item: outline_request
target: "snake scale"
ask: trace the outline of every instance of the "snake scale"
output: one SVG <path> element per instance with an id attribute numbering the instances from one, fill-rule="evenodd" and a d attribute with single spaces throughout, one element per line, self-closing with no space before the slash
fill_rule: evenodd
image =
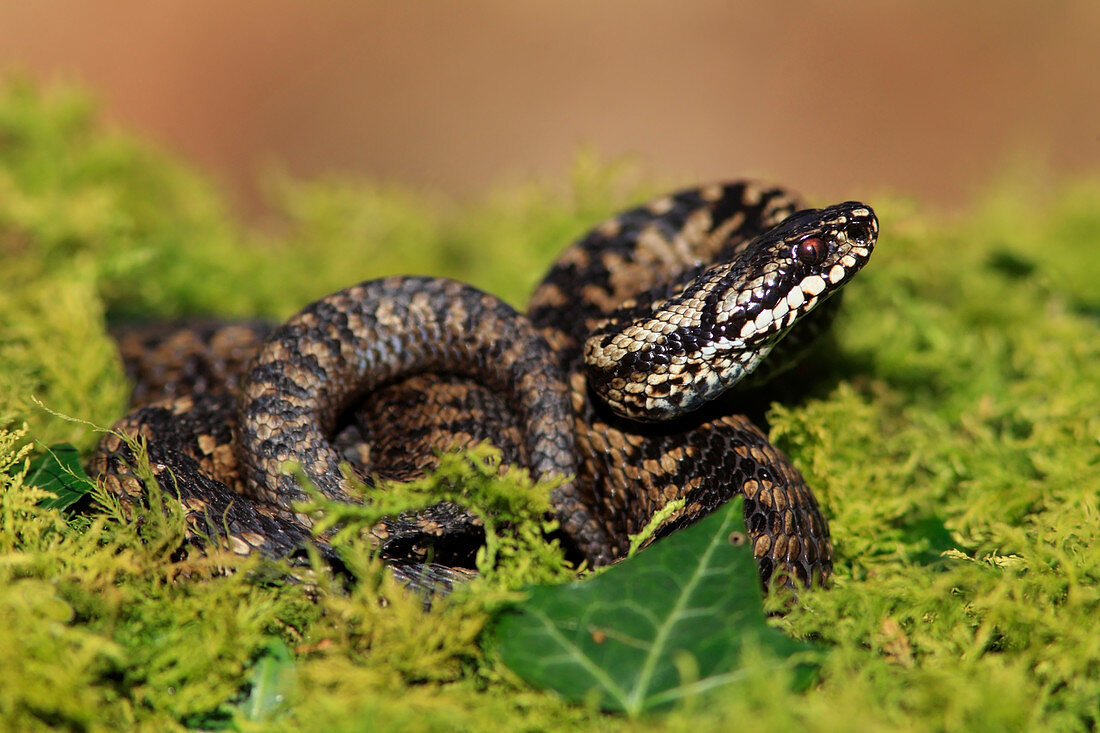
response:
<path id="1" fill-rule="evenodd" d="M 723 393 L 746 377 L 763 381 L 792 363 L 830 323 L 837 309 L 837 293 L 866 262 L 877 239 L 878 221 L 869 206 L 856 202 L 809 210 L 783 189 L 736 181 L 680 191 L 631 209 L 595 227 L 562 254 L 533 293 L 525 317 L 490 294 L 449 279 L 408 276 L 366 281 L 318 300 L 278 327 L 258 321 L 128 329 L 119 336 L 124 363 L 136 383 L 133 410 L 103 439 L 88 468 L 128 505 L 147 495 L 125 435 L 144 441 L 157 482 L 181 496 L 193 543 L 219 537 L 237 552 L 286 557 L 313 543 L 330 557 L 333 552 L 292 505 L 306 496 L 281 466 L 292 459 L 326 497 L 351 501 L 340 464 L 348 461 L 363 480 L 410 479 L 434 468 L 438 449 L 470 446 L 487 439 L 502 449 L 504 462 L 525 466 L 536 477 L 569 477 L 549 498 L 570 556 L 600 566 L 624 556 L 629 538 L 673 499 L 685 501 L 658 529 L 657 538 L 691 523 L 738 494 L 745 497 L 744 516 L 762 581 L 810 584 L 827 580 L 833 563 L 828 527 L 814 496 L 795 467 Z M 417 580 L 436 567 L 444 580 L 470 566 L 481 529 L 475 517 L 444 502 L 420 514 L 390 518 L 372 530 L 379 551 L 401 577 Z"/>

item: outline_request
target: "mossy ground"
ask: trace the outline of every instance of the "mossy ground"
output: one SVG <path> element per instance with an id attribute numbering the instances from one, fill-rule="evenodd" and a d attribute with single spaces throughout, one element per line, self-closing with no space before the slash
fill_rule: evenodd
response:
<path id="1" fill-rule="evenodd" d="M 403 271 L 456 276 L 521 304 L 546 265 L 566 243 L 605 216 L 668 186 L 635 182 L 631 171 L 581 158 L 566 186 L 518 185 L 464 207 L 357 180 L 299 182 L 272 175 L 270 193 L 279 221 L 259 231 L 241 228 L 200 176 L 129 137 L 103 129 L 84 95 L 15 82 L 0 91 L 0 422 L 0 674 L 0 718 L 10 730 L 220 727 L 337 730 L 627 729 L 724 730 L 750 722 L 756 730 L 1096 729 L 1100 713 L 1100 390 L 1100 179 L 1044 189 L 1018 175 L 994 190 L 970 212 L 950 217 L 928 213 L 894 196 L 867 196 L 881 217 L 882 237 L 872 262 L 849 289 L 834 344 L 802 369 L 811 384 L 768 410 L 772 437 L 804 471 L 830 518 L 838 559 L 833 588 L 803 594 L 779 624 L 827 649 L 817 685 L 797 695 L 763 662 L 751 663 L 737 692 L 698 700 L 674 712 L 633 722 L 565 704 L 521 684 L 479 642 L 479 634 L 509 578 L 425 611 L 365 561 L 350 591 L 319 572 L 315 586 L 285 582 L 278 569 L 223 553 L 172 559 L 183 525 L 173 506 L 131 518 L 114 509 L 68 517 L 36 506 L 40 494 L 22 483 L 25 452 L 67 440 L 86 453 L 123 409 L 128 388 L 104 328 L 108 318 L 194 313 L 287 315 L 316 297 L 359 280 Z M 555 573 L 553 552 L 525 565 L 521 573 Z"/>

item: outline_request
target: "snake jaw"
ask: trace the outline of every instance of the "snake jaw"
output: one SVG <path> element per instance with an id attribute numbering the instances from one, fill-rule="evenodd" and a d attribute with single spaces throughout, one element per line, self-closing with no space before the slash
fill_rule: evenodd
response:
<path id="1" fill-rule="evenodd" d="M 625 317 L 612 316 L 604 327 L 585 341 L 584 356 L 590 385 L 615 414 L 643 422 L 672 419 L 701 407 L 751 374 L 794 324 L 847 284 L 869 259 L 877 237 L 878 222 L 871 208 L 857 202 L 848 202 L 823 209 L 799 211 L 748 244 L 734 260 L 715 264 L 684 285 L 673 297 L 655 301 L 639 318 L 636 307 Z"/>

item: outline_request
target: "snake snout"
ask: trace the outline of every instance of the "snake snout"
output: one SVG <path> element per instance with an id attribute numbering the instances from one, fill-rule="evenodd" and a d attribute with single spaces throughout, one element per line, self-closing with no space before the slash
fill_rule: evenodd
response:
<path id="1" fill-rule="evenodd" d="M 822 209 L 818 231 L 829 243 L 829 253 L 813 266 L 807 268 L 807 274 L 816 274 L 822 279 L 821 293 L 813 293 L 823 299 L 841 288 L 866 264 L 876 243 L 879 229 L 877 217 L 870 207 L 860 202 L 851 201 Z M 817 280 L 810 279 L 811 290 L 817 289 Z M 803 282 L 803 290 L 807 283 Z"/>
<path id="2" fill-rule="evenodd" d="M 848 202 L 839 205 L 847 210 L 847 222 L 842 231 L 845 239 L 857 254 L 862 254 L 864 261 L 869 255 L 877 240 L 879 225 L 877 217 L 871 208 L 859 202 Z"/>

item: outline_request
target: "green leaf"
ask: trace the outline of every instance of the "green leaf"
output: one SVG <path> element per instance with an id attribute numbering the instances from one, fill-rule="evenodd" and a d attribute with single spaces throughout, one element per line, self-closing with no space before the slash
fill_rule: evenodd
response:
<path id="1" fill-rule="evenodd" d="M 251 689 L 248 697 L 239 708 L 246 719 L 254 721 L 271 721 L 287 710 L 287 694 L 292 686 L 295 674 L 295 663 L 290 650 L 281 639 L 273 639 L 253 667 L 251 679 Z"/>
<path id="2" fill-rule="evenodd" d="M 740 497 L 694 526 L 680 531 L 587 581 L 560 586 L 530 588 L 528 599 L 507 609 L 496 626 L 497 645 L 505 663 L 531 684 L 555 690 L 570 701 L 596 700 L 603 709 L 624 711 L 633 715 L 740 680 L 741 660 L 749 646 L 796 665 L 807 661 L 809 646 L 795 641 L 766 624 L 758 573 L 746 536 Z"/>
<path id="3" fill-rule="evenodd" d="M 60 443 L 48 447 L 45 453 L 31 460 L 25 484 L 54 493 L 57 498 L 42 500 L 42 507 L 62 510 L 76 503 L 94 487 L 94 483 L 85 472 L 80 461 L 79 451 L 71 443 Z"/>

